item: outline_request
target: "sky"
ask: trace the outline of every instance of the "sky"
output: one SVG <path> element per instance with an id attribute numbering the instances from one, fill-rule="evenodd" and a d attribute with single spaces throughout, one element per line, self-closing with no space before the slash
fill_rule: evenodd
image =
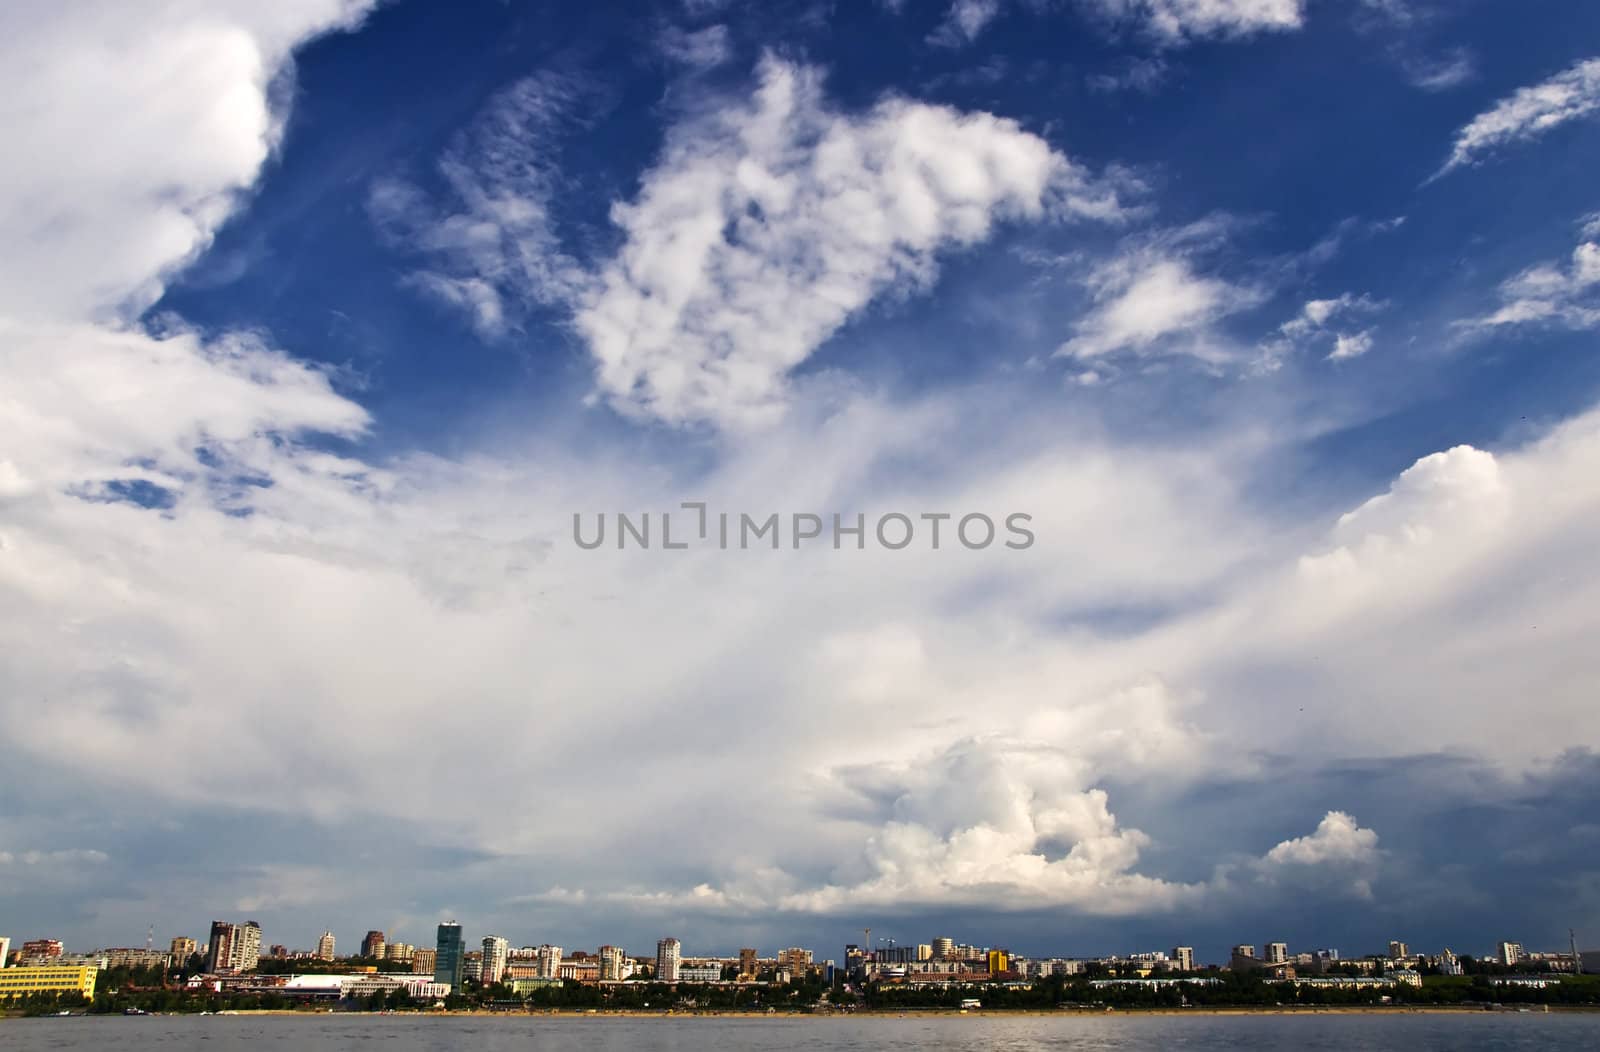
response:
<path id="1" fill-rule="evenodd" d="M 441 919 L 521 944 L 649 949 L 670 934 L 691 954 L 803 945 L 834 959 L 863 936 L 1077 956 L 1190 946 L 1215 961 L 1236 941 L 1370 953 L 1399 938 L 1422 950 L 1600 945 L 1600 553 L 1600 186 L 1600 7 L 1550 0 L 1022 0 L 610 3 L 20 0 L 0 18 L 0 936 L 61 938 L 74 950 L 203 936 L 211 919 L 259 920 L 266 942 L 308 949 L 325 928 L 351 949 L 368 928 L 426 946 Z M 721 514 L 779 517 L 779 544 L 713 544 Z M 655 544 L 617 547 L 617 513 L 653 518 Z M 996 542 L 967 546 L 953 532 L 971 514 L 1000 524 Z M 860 515 L 868 532 L 831 544 L 827 524 Z M 597 549 L 576 540 L 604 515 L 613 531 Z"/>

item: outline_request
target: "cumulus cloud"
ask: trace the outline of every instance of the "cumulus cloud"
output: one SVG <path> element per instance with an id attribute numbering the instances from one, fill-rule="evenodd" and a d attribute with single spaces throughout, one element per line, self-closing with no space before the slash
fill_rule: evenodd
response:
<path id="1" fill-rule="evenodd" d="M 1269 883 L 1284 883 L 1317 887 L 1338 886 L 1362 900 L 1373 897 L 1372 883 L 1380 862 L 1379 837 L 1375 831 L 1361 827 L 1353 816 L 1340 811 L 1329 811 L 1311 834 L 1283 841 L 1272 848 L 1253 867 L 1259 879 Z"/>
<path id="2" fill-rule="evenodd" d="M 113 0 L 64 5 L 6 4 L 0 17 L 0 119 L 6 129 L 8 161 L 0 179 L 0 313 L 17 320 L 64 321 L 132 315 L 159 297 L 164 276 L 204 248 L 279 140 L 284 113 L 269 89 L 288 69 L 290 49 L 311 36 L 356 24 L 371 4 L 362 0 L 301 0 L 279 4 L 182 2 L 164 5 L 159 15 Z"/>
<path id="3" fill-rule="evenodd" d="M 1279 843 L 1266 854 L 1264 861 L 1269 867 L 1318 866 L 1340 863 L 1373 861 L 1377 853 L 1378 836 L 1373 830 L 1361 828 L 1352 816 L 1338 811 L 1329 811 L 1312 834 Z"/>
<path id="4" fill-rule="evenodd" d="M 771 421 L 782 408 L 785 377 L 842 325 L 880 295 L 926 289 L 937 276 L 939 254 L 983 242 L 1000 222 L 1064 216 L 1116 219 L 1122 213 L 1115 194 L 1013 121 L 892 98 L 857 116 L 828 107 L 818 71 L 767 58 L 754 97 L 672 131 L 662 158 L 644 176 L 638 198 L 612 210 L 625 241 L 577 312 L 576 322 L 598 364 L 599 387 L 618 407 L 676 423 L 704 420 L 735 424 Z"/>
<path id="5" fill-rule="evenodd" d="M 1487 155 L 1509 146 L 1533 140 L 1561 125 L 1590 115 L 1600 108 L 1600 59 L 1587 59 L 1537 85 L 1521 88 L 1472 120 L 1458 132 L 1450 157 L 1431 179 L 1436 179 L 1458 168 L 1479 162 Z"/>
<path id="6" fill-rule="evenodd" d="M 1005 910 L 1067 905 L 1088 914 L 1116 914 L 1168 909 L 1197 897 L 1196 889 L 1142 876 L 1133 870 L 1148 839 L 1139 831 L 1119 828 L 1104 791 L 1086 787 L 1072 777 L 1072 765 L 1060 754 L 1038 746 L 969 741 L 913 770 L 892 801 L 893 818 L 869 837 L 859 864 L 859 880 L 789 894 L 780 903 L 787 909 L 827 912 L 841 908 L 913 909 L 931 904 L 998 905 Z"/>

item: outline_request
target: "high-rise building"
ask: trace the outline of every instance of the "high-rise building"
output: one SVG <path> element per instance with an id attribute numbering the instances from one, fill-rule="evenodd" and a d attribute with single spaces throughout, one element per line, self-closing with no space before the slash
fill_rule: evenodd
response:
<path id="1" fill-rule="evenodd" d="M 262 935 L 262 929 L 256 921 L 250 920 L 240 927 L 231 961 L 234 972 L 248 972 L 256 970 L 259 963 Z"/>
<path id="2" fill-rule="evenodd" d="M 509 943 L 505 938 L 494 936 L 486 936 L 482 941 L 481 982 L 486 985 L 497 983 L 504 976 L 509 954 Z"/>
<path id="3" fill-rule="evenodd" d="M 432 975 L 436 973 L 436 960 L 437 954 L 435 949 L 418 947 L 414 950 L 411 959 L 411 974 Z"/>
<path id="4" fill-rule="evenodd" d="M 1185 972 L 1194 971 L 1194 952 L 1192 947 L 1186 946 L 1177 946 L 1172 951 L 1171 956 L 1177 970 Z"/>
<path id="5" fill-rule="evenodd" d="M 954 942 L 952 938 L 946 937 L 936 937 L 931 944 L 931 958 L 937 960 L 944 960 L 949 959 L 953 956 Z"/>
<path id="6" fill-rule="evenodd" d="M 604 981 L 616 981 L 626 978 L 625 969 L 626 955 L 621 948 L 610 945 L 604 945 L 599 948 L 598 954 L 600 959 L 600 973 L 599 978 Z"/>
<path id="7" fill-rule="evenodd" d="M 758 974 L 759 964 L 758 951 L 754 948 L 741 948 L 739 952 L 740 962 L 740 973 L 744 976 L 753 977 Z"/>
<path id="8" fill-rule="evenodd" d="M 1515 942 L 1503 941 L 1498 944 L 1497 951 L 1497 960 L 1506 967 L 1513 967 L 1524 959 L 1526 955 L 1522 945 Z"/>
<path id="9" fill-rule="evenodd" d="M 929 944 L 917 944 L 916 949 L 916 960 L 920 962 L 932 959 L 933 953 L 933 947 Z"/>
<path id="10" fill-rule="evenodd" d="M 1267 943 L 1265 961 L 1269 964 L 1282 964 L 1288 961 L 1288 951 L 1286 943 L 1280 942 Z"/>
<path id="11" fill-rule="evenodd" d="M 178 968 L 186 966 L 192 956 L 196 953 L 197 947 L 194 939 L 182 936 L 171 939 L 170 950 L 172 966 Z"/>
<path id="12" fill-rule="evenodd" d="M 10 945 L 11 941 L 10 937 L 0 937 L 0 968 L 5 968 L 8 962 L 10 951 Z"/>
<path id="13" fill-rule="evenodd" d="M 1398 959 L 1410 957 L 1408 946 L 1406 942 L 1402 941 L 1391 940 L 1388 945 L 1388 954 L 1391 959 Z"/>
<path id="14" fill-rule="evenodd" d="M 810 950 L 798 947 L 790 947 L 780 951 L 777 957 L 777 966 L 781 969 L 787 969 L 794 977 L 801 977 L 809 971 L 813 961 L 813 954 Z"/>
<path id="15" fill-rule="evenodd" d="M 369 930 L 363 939 L 361 946 L 361 956 L 365 958 L 383 958 L 385 954 L 386 937 L 382 930 Z"/>
<path id="16" fill-rule="evenodd" d="M 255 970 L 259 962 L 262 932 L 259 924 L 252 920 L 242 925 L 224 921 L 212 921 L 208 942 L 205 967 L 208 972 L 247 972 Z"/>
<path id="17" fill-rule="evenodd" d="M 681 957 L 681 944 L 678 939 L 669 937 L 659 940 L 657 946 L 656 971 L 656 980 L 664 982 L 678 982 Z"/>
<path id="18" fill-rule="evenodd" d="M 408 962 L 413 959 L 415 952 L 415 946 L 404 942 L 390 942 L 385 945 L 383 957 L 388 960 Z"/>
<path id="19" fill-rule="evenodd" d="M 459 991 L 462 984 L 464 964 L 464 945 L 461 926 L 454 920 L 438 924 L 437 931 L 434 972 L 435 982 L 450 984 L 452 991 Z"/>
<path id="20" fill-rule="evenodd" d="M 231 956 L 235 925 L 225 921 L 216 920 L 211 923 L 204 969 L 208 972 L 215 973 L 225 969 Z"/>
<path id="21" fill-rule="evenodd" d="M 992 975 L 998 975 L 1009 971 L 1009 957 L 1006 951 L 998 949 L 991 949 L 987 955 L 987 970 Z"/>
<path id="22" fill-rule="evenodd" d="M 561 947 L 548 944 L 543 944 L 537 948 L 535 956 L 536 968 L 536 977 L 549 979 L 559 978 L 563 952 Z"/>
<path id="23" fill-rule="evenodd" d="M 336 942 L 334 934 L 330 931 L 326 931 L 318 938 L 316 949 L 316 958 L 325 961 L 332 961 L 335 957 L 335 948 Z"/>

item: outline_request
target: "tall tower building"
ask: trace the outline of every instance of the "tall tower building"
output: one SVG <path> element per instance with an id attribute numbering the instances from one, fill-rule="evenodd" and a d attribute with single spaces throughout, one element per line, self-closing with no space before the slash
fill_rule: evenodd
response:
<path id="1" fill-rule="evenodd" d="M 931 959 L 942 960 L 950 959 L 953 955 L 954 943 L 951 937 L 936 937 L 931 944 Z"/>
<path id="2" fill-rule="evenodd" d="M 383 958 L 385 954 L 386 942 L 385 933 L 380 930 L 368 930 L 361 944 L 361 956 L 365 958 Z"/>
<path id="3" fill-rule="evenodd" d="M 6 967 L 10 952 L 11 937 L 0 937 L 0 970 Z"/>
<path id="4" fill-rule="evenodd" d="M 535 957 L 537 977 L 551 979 L 560 977 L 560 969 L 564 951 L 561 947 L 548 944 L 543 944 L 536 949 Z"/>
<path id="5" fill-rule="evenodd" d="M 464 958 L 464 945 L 461 926 L 455 920 L 438 924 L 434 972 L 435 982 L 450 984 L 452 991 L 458 991 L 462 985 Z"/>
<path id="6" fill-rule="evenodd" d="M 757 974 L 759 966 L 757 949 L 753 948 L 741 948 L 739 952 L 740 960 L 740 973 L 744 976 L 753 977 Z"/>
<path id="7" fill-rule="evenodd" d="M 487 985 L 499 982 L 505 973 L 509 956 L 509 943 L 505 938 L 494 936 L 486 936 L 482 941 L 481 981 Z"/>
<path id="8" fill-rule="evenodd" d="M 237 972 L 255 971 L 259 963 L 262 935 L 262 930 L 258 922 L 251 920 L 236 928 L 236 935 L 230 959 L 231 967 Z"/>
<path id="9" fill-rule="evenodd" d="M 613 981 L 625 979 L 624 970 L 625 953 L 621 948 L 610 945 L 604 945 L 599 948 L 598 954 L 600 959 L 600 979 L 604 981 Z"/>
<path id="10" fill-rule="evenodd" d="M 1288 958 L 1287 944 L 1283 942 L 1272 942 L 1265 945 L 1265 961 L 1269 964 L 1282 964 L 1287 962 Z"/>
<path id="11" fill-rule="evenodd" d="M 331 931 L 325 931 L 318 939 L 316 950 L 316 958 L 325 961 L 332 961 L 335 957 L 335 937 Z"/>
<path id="12" fill-rule="evenodd" d="M 1194 970 L 1194 952 L 1192 947 L 1184 946 L 1177 946 L 1172 951 L 1172 955 L 1177 971 L 1189 972 Z"/>
<path id="13" fill-rule="evenodd" d="M 1406 958 L 1410 956 L 1408 944 L 1404 941 L 1390 940 L 1388 948 L 1388 954 L 1390 958 Z"/>
<path id="14" fill-rule="evenodd" d="M 224 970 L 229 967 L 234 931 L 236 926 L 226 921 L 216 920 L 211 924 L 206 953 L 205 968 L 207 972 L 214 973 Z"/>
<path id="15" fill-rule="evenodd" d="M 681 944 L 678 939 L 669 937 L 658 941 L 657 948 L 656 979 L 663 982 L 678 982 L 681 956 Z"/>

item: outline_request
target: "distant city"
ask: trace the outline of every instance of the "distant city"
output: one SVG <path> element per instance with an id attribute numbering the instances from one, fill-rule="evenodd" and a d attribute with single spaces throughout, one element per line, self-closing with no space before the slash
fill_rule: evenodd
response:
<path id="1" fill-rule="evenodd" d="M 1235 945 L 1225 961 L 1201 962 L 1191 946 L 1098 957 L 1030 956 L 941 936 L 904 945 L 866 930 L 832 957 L 796 945 L 767 954 L 748 946 L 732 954 L 693 954 L 675 937 L 662 937 L 647 955 L 606 943 L 589 952 L 546 944 L 514 946 L 499 934 L 469 940 L 460 923 L 439 923 L 432 946 L 415 945 L 370 929 L 354 952 L 341 956 L 334 933 L 325 930 L 308 950 L 268 944 L 258 922 L 217 920 L 204 941 L 180 935 L 158 949 L 151 930 L 144 945 L 71 953 L 59 939 L 34 937 L 12 949 L 10 938 L 0 937 L 0 1000 L 29 1004 L 92 1003 L 111 994 L 160 992 L 166 1005 L 175 994 L 280 1006 L 333 1002 L 394 1007 L 509 1005 L 551 999 L 551 991 L 588 991 L 587 996 L 608 1001 L 652 988 L 659 1005 L 749 994 L 751 1004 L 854 1005 L 867 992 L 889 1003 L 950 1003 L 953 996 L 973 991 L 1004 992 L 1015 1000 L 1026 992 L 1166 992 L 1189 1004 L 1189 994 L 1228 982 L 1272 985 L 1302 998 L 1319 991 L 1389 998 L 1472 975 L 1476 992 L 1539 991 L 1600 969 L 1600 951 L 1578 952 L 1575 934 L 1563 950 L 1529 950 L 1516 941 L 1501 940 L 1490 953 L 1420 952 L 1398 939 L 1375 951 L 1350 956 L 1330 947 L 1295 952 L 1283 941 Z M 977 1006 L 985 999 L 961 997 L 959 1003 Z M 1460 982 L 1437 989 L 1465 989 Z"/>

